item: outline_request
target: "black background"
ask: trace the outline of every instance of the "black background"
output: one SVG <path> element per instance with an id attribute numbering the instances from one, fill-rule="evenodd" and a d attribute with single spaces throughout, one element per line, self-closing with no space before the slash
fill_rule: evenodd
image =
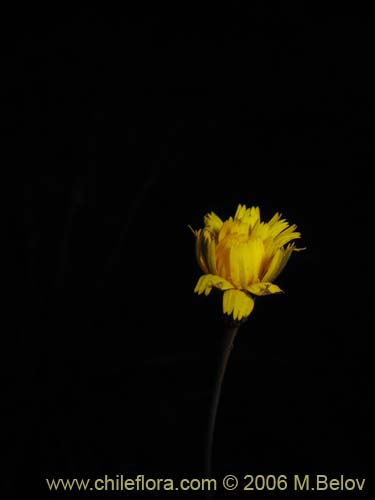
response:
<path id="1" fill-rule="evenodd" d="M 371 487 L 369 458 L 374 433 L 370 424 L 370 387 L 369 282 L 373 265 L 372 218 L 373 96 L 371 74 L 371 20 L 351 16 L 327 17 L 323 23 L 294 8 L 278 13 L 258 6 L 250 10 L 214 12 L 156 8 L 152 11 L 116 8 L 61 10 L 51 8 L 4 15 L 3 71 L 4 172 L 12 174 L 4 187 L 10 240 L 4 265 L 5 306 L 2 364 L 4 387 L 2 432 L 7 466 L 3 474 L 4 498 L 21 498 L 36 492 L 39 498 L 56 498 L 45 486 L 45 477 L 100 477 L 104 476 L 195 477 L 203 476 L 203 445 L 218 343 L 223 327 L 220 293 L 201 298 L 192 293 L 200 272 L 194 257 L 194 239 L 187 225 L 200 228 L 205 213 L 214 209 L 223 219 L 234 213 L 238 203 L 260 206 L 265 220 L 278 211 L 299 228 L 306 251 L 294 255 L 278 282 L 287 294 L 257 300 L 255 310 L 238 335 L 223 388 L 215 438 L 214 467 L 218 478 L 226 474 L 320 474 L 367 478 L 368 491 Z"/>

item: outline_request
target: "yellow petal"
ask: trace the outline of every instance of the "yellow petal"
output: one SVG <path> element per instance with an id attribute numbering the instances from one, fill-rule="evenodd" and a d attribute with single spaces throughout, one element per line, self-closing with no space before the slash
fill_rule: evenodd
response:
<path id="1" fill-rule="evenodd" d="M 258 280 L 263 260 L 265 254 L 263 242 L 258 239 L 251 239 L 246 246 L 246 255 L 243 259 L 247 281 L 244 287 L 245 288 L 247 284 L 259 281 Z"/>
<path id="2" fill-rule="evenodd" d="M 229 217 L 223 224 L 219 232 L 218 236 L 218 240 L 219 242 L 223 240 L 226 236 L 228 236 L 233 228 L 233 221 L 232 217 Z"/>
<path id="3" fill-rule="evenodd" d="M 217 274 L 223 277 L 228 280 L 231 280 L 230 261 L 231 244 L 228 239 L 224 239 L 215 247 L 216 256 L 217 270 Z"/>
<path id="4" fill-rule="evenodd" d="M 223 312 L 228 315 L 233 315 L 234 320 L 240 320 L 250 315 L 254 307 L 254 299 L 248 294 L 239 290 L 231 289 L 224 292 L 223 297 Z"/>
<path id="5" fill-rule="evenodd" d="M 260 211 L 259 207 L 254 207 L 248 208 L 244 205 L 239 204 L 236 211 L 234 219 L 242 222 L 251 228 L 255 225 L 256 222 L 260 220 Z"/>
<path id="6" fill-rule="evenodd" d="M 295 231 L 297 227 L 296 225 L 292 225 L 286 229 L 281 232 L 276 238 L 275 236 L 274 242 L 277 247 L 279 247 L 283 246 L 291 241 L 291 240 L 300 238 L 300 233 Z"/>
<path id="7" fill-rule="evenodd" d="M 263 258 L 264 252 L 263 243 L 259 240 L 251 240 L 243 244 L 231 246 L 229 249 L 230 281 L 237 286 L 236 287 L 245 289 L 250 283 L 258 281 L 259 274 Z"/>
<path id="8" fill-rule="evenodd" d="M 207 265 L 209 273 L 213 274 L 217 274 L 216 263 L 216 243 L 214 240 L 212 235 L 208 231 L 204 231 L 204 245 L 205 261 Z"/>
<path id="9" fill-rule="evenodd" d="M 272 282 L 279 273 L 280 272 L 279 270 L 285 254 L 285 250 L 283 248 L 279 248 L 274 254 L 262 279 L 263 282 Z"/>
<path id="10" fill-rule="evenodd" d="M 248 221 L 249 225 L 253 228 L 256 223 L 260 221 L 260 211 L 259 207 L 251 207 L 250 211 L 250 215 Z"/>
<path id="11" fill-rule="evenodd" d="M 204 252 L 202 247 L 203 241 L 202 229 L 199 229 L 199 230 L 195 232 L 196 238 L 196 242 L 195 246 L 197 262 L 204 273 L 208 273 L 208 267 L 204 257 Z"/>
<path id="12" fill-rule="evenodd" d="M 216 234 L 218 234 L 223 224 L 223 221 L 213 212 L 206 214 L 204 218 L 205 227 L 210 231 Z"/>
<path id="13" fill-rule="evenodd" d="M 277 212 L 276 212 L 273 217 L 269 220 L 267 224 L 271 226 L 272 226 L 281 219 L 281 214 Z"/>
<path id="14" fill-rule="evenodd" d="M 211 291 L 213 287 L 217 288 L 221 290 L 227 290 L 234 287 L 233 285 L 221 277 L 216 275 L 209 274 L 205 274 L 200 277 L 194 290 L 194 292 L 199 294 L 205 293 L 207 296 Z"/>
<path id="15" fill-rule="evenodd" d="M 241 220 L 246 212 L 246 207 L 245 205 L 239 204 L 236 211 L 234 218 L 234 219 L 239 220 Z"/>
<path id="16" fill-rule="evenodd" d="M 215 274 L 217 273 L 216 264 L 216 245 L 213 234 L 209 232 L 206 228 L 196 231 L 196 254 L 198 262 L 203 272 L 208 273 Z"/>
<path id="17" fill-rule="evenodd" d="M 294 243 L 287 245 L 286 249 L 284 250 L 282 258 L 277 270 L 274 274 L 272 278 L 272 280 L 276 279 L 285 267 L 292 253 L 296 250 L 295 247 Z"/>
<path id="18" fill-rule="evenodd" d="M 228 249 L 229 261 L 229 267 L 230 269 L 229 274 L 231 282 L 237 287 L 241 287 L 240 270 L 240 254 L 239 256 L 240 251 L 239 247 L 233 246 Z"/>
<path id="19" fill-rule="evenodd" d="M 263 241 L 267 239 L 269 235 L 270 229 L 269 225 L 263 222 L 258 222 L 254 227 L 251 232 L 252 239 L 253 238 L 257 238 L 262 240 Z"/>
<path id="20" fill-rule="evenodd" d="M 289 227 L 289 223 L 284 219 L 279 219 L 281 220 L 277 220 L 273 223 L 268 223 L 270 230 L 269 229 L 269 234 L 272 238 L 276 238 L 281 232 L 287 230 Z"/>
<path id="21" fill-rule="evenodd" d="M 257 283 L 250 285 L 247 289 L 248 291 L 253 294 L 259 296 L 270 295 L 268 294 L 282 293 L 282 290 L 276 285 L 272 283 L 266 282 L 259 282 L 261 283 Z"/>

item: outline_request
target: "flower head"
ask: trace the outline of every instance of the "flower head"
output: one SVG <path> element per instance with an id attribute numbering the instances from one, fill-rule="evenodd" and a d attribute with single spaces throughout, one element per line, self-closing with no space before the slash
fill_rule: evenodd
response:
<path id="1" fill-rule="evenodd" d="M 293 251 L 300 250 L 290 241 L 300 238 L 300 233 L 295 231 L 298 226 L 290 224 L 277 213 L 267 222 L 261 222 L 259 207 L 249 207 L 239 204 L 235 216 L 223 221 L 212 211 L 204 217 L 204 228 L 197 230 L 193 230 L 196 240 L 196 255 L 198 263 L 204 273 L 199 279 L 194 291 L 198 293 L 208 295 L 214 287 L 223 291 L 223 313 L 232 315 L 235 320 L 240 320 L 249 316 L 253 309 L 254 303 L 253 295 L 259 296 L 283 292 L 274 282 L 287 263 Z"/>

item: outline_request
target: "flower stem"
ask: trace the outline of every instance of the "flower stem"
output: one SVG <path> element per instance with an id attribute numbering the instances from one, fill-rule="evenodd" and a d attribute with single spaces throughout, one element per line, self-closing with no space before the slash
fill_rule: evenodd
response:
<path id="1" fill-rule="evenodd" d="M 212 456 L 213 442 L 217 412 L 219 403 L 222 385 L 227 365 L 233 345 L 233 343 L 239 328 L 239 323 L 235 324 L 232 323 L 226 328 L 223 336 L 221 349 L 219 355 L 219 359 L 216 377 L 214 385 L 210 410 L 209 416 L 207 436 L 205 452 L 205 474 L 207 478 L 210 478 L 212 474 Z"/>

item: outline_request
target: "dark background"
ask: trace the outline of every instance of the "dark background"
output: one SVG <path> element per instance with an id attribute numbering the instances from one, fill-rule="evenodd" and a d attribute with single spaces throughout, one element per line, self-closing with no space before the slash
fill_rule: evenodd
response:
<path id="1" fill-rule="evenodd" d="M 194 258 L 194 239 L 187 225 L 200 228 L 205 212 L 213 210 L 224 218 L 234 213 L 238 203 L 259 205 L 266 220 L 278 210 L 301 230 L 304 252 L 294 255 L 278 282 L 287 294 L 258 300 L 251 318 L 240 330 L 226 375 L 215 437 L 214 466 L 218 478 L 226 474 L 321 474 L 365 478 L 371 489 L 369 458 L 374 437 L 370 419 L 370 341 L 369 329 L 370 275 L 373 268 L 372 164 L 373 140 L 372 19 L 341 16 L 319 21 L 299 10 L 276 12 L 259 7 L 219 12 L 94 8 L 67 10 L 33 8 L 3 15 L 3 72 L 4 170 L 11 180 L 4 183 L 8 234 L 3 284 L 6 295 L 2 351 L 3 409 L 2 437 L 7 467 L 1 476 L 6 498 L 22 498 L 35 492 L 39 498 L 58 498 L 46 490 L 45 477 L 100 477 L 107 475 L 192 478 L 203 476 L 203 445 L 217 350 L 223 327 L 220 293 L 201 298 L 192 293 L 200 272 Z"/>

